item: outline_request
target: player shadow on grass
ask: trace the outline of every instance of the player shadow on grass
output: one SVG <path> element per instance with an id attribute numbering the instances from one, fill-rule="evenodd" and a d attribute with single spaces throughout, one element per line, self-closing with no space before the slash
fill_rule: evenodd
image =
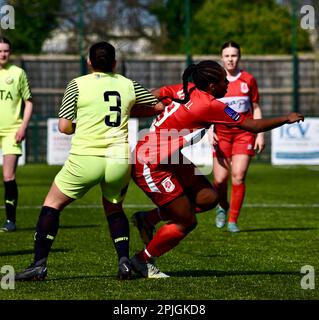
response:
<path id="1" fill-rule="evenodd" d="M 300 275 L 300 272 L 296 271 L 232 271 L 210 270 L 194 270 L 174 271 L 170 272 L 166 270 L 168 275 L 172 277 L 192 277 L 196 278 L 203 277 L 220 277 L 235 276 L 239 276 L 248 275 L 246 276 L 255 275 Z"/>
<path id="2" fill-rule="evenodd" d="M 34 249 L 27 249 L 23 250 L 17 250 L 4 252 L 0 252 L 0 256 L 17 256 L 22 255 L 33 254 L 34 253 Z M 59 253 L 62 252 L 69 252 L 70 250 L 71 249 L 59 248 L 55 248 L 50 251 Z"/>
<path id="3" fill-rule="evenodd" d="M 89 225 L 62 225 L 58 228 L 61 229 L 73 229 L 90 228 L 98 227 L 101 225 L 97 224 L 91 224 Z M 35 227 L 27 227 L 25 228 L 17 228 L 17 231 L 35 231 Z"/>
<path id="4" fill-rule="evenodd" d="M 108 274 L 100 275 L 102 274 L 96 275 L 89 275 L 81 274 L 83 275 L 71 276 L 63 276 L 57 277 L 48 275 L 46 279 L 41 282 L 61 281 L 72 280 L 80 279 L 78 280 L 97 279 L 113 279 L 117 281 L 119 281 L 118 280 L 114 274 L 112 274 L 106 275 Z M 140 279 L 142 277 L 136 277 L 136 279 Z M 135 279 L 133 275 L 132 281 L 134 279 Z"/>
<path id="5" fill-rule="evenodd" d="M 315 230 L 318 228 L 310 227 L 304 227 L 302 228 L 299 227 L 295 228 L 268 228 L 244 229 L 241 230 L 241 233 L 248 232 L 260 232 L 277 231 L 304 231 Z"/>

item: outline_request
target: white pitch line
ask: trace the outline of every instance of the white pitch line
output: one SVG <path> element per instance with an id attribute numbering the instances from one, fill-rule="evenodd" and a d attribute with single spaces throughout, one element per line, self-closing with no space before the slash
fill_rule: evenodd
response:
<path id="1" fill-rule="evenodd" d="M 319 203 L 305 204 L 255 204 L 251 203 L 253 204 L 244 204 L 243 207 L 252 208 L 319 208 Z M 74 205 L 70 204 L 66 209 L 80 209 L 91 208 L 93 209 L 98 208 L 102 208 L 102 205 L 89 205 L 91 204 L 85 205 Z M 125 203 L 124 208 L 131 208 L 135 209 L 142 208 L 152 208 L 155 206 L 151 204 L 126 204 Z M 41 207 L 42 206 L 34 205 L 22 205 L 17 207 L 20 209 L 28 210 L 35 209 L 40 209 Z M 4 209 L 5 207 L 0 205 L 0 209 Z"/>

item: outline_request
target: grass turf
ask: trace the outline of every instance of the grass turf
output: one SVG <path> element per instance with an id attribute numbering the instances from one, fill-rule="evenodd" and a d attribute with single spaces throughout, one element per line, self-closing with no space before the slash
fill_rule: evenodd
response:
<path id="1" fill-rule="evenodd" d="M 319 294 L 317 287 L 312 290 L 301 289 L 301 266 L 312 265 L 316 271 L 319 266 L 319 232 L 318 167 L 297 166 L 293 167 L 273 167 L 269 165 L 252 163 L 248 173 L 246 198 L 239 222 L 242 231 L 235 235 L 214 226 L 214 212 L 208 212 L 198 215 L 198 227 L 174 249 L 159 259 L 157 263 L 161 270 L 171 276 L 167 279 L 153 280 L 145 280 L 136 275 L 133 281 L 116 281 L 117 259 L 100 202 L 99 188 L 95 187 L 80 200 L 73 203 L 61 214 L 60 228 L 49 257 L 48 276 L 45 281 L 16 283 L 15 290 L 4 290 L 0 288 L 0 300 L 144 300 L 148 299 L 173 300 L 231 300 L 318 300 Z M 0 266 L 11 265 L 18 271 L 29 265 L 33 257 L 33 239 L 34 229 L 43 200 L 59 167 L 42 165 L 28 165 L 18 168 L 17 180 L 20 188 L 19 205 L 17 217 L 17 231 L 12 233 L 0 233 Z M 125 212 L 129 217 L 140 208 L 152 206 L 150 202 L 132 181 L 125 203 Z M 143 247 L 138 235 L 137 230 L 131 225 L 131 255 Z"/>

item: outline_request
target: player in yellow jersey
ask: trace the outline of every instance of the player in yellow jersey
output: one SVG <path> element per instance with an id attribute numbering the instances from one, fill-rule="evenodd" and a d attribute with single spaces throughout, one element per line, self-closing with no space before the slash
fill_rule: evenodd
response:
<path id="1" fill-rule="evenodd" d="M 26 74 L 24 70 L 14 65 L 9 63 L 9 59 L 11 52 L 11 44 L 9 40 L 0 36 L 0 145 L 3 155 L 3 176 L 5 195 L 6 222 L 0 230 L 0 232 L 11 232 L 16 230 L 16 210 L 18 198 L 18 190 L 16 182 L 16 170 L 19 156 L 22 154 L 21 142 L 25 139 L 28 125 L 31 118 L 33 107 L 31 93 Z"/>
<path id="2" fill-rule="evenodd" d="M 69 157 L 61 170 L 57 175 L 45 199 L 37 224 L 35 236 L 35 250 L 34 263 L 28 268 L 16 274 L 15 280 L 42 280 L 47 274 L 47 258 L 52 244 L 58 230 L 60 213 L 65 207 L 76 199 L 80 198 L 93 186 L 99 183 L 102 193 L 102 200 L 111 235 L 118 257 L 119 264 L 118 279 L 131 279 L 131 267 L 129 259 L 129 226 L 127 218 L 123 210 L 122 205 L 130 179 L 128 132 L 128 120 L 132 109 L 147 107 L 155 113 L 159 105 L 157 99 L 139 84 L 114 72 L 116 62 L 114 46 L 106 42 L 99 42 L 91 46 L 89 51 L 88 66 L 93 70 L 91 74 L 73 79 L 66 88 L 59 113 L 59 130 L 66 134 L 74 134 Z"/>

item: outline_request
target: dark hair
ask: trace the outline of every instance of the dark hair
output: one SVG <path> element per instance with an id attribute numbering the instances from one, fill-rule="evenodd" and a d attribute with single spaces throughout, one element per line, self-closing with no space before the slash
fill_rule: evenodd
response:
<path id="1" fill-rule="evenodd" d="M 0 43 L 5 43 L 9 45 L 10 51 L 12 46 L 11 43 L 8 39 L 4 37 L 0 37 Z"/>
<path id="2" fill-rule="evenodd" d="M 188 89 L 188 85 L 189 79 L 193 79 L 192 80 L 197 88 L 205 91 L 211 83 L 218 83 L 221 79 L 225 72 L 223 67 L 218 63 L 214 61 L 210 60 L 205 60 L 195 64 L 191 64 L 187 67 L 183 73 L 182 79 L 183 81 L 183 85 L 184 99 L 176 99 L 170 98 L 174 101 L 181 103 L 187 103 L 190 98 L 190 94 L 193 89 L 189 92 Z M 163 100 L 169 97 L 164 97 L 159 100 Z"/>
<path id="3" fill-rule="evenodd" d="M 99 42 L 92 45 L 89 50 L 89 58 L 91 62 L 93 69 L 96 70 L 104 72 L 113 72 L 113 67 L 115 60 L 115 49 L 112 45 L 107 42 Z"/>
<path id="4" fill-rule="evenodd" d="M 225 48 L 232 47 L 238 49 L 239 57 L 241 56 L 241 50 L 239 44 L 233 41 L 229 41 L 225 43 L 224 43 L 221 48 L 220 53 L 221 55 L 222 53 Z"/>

